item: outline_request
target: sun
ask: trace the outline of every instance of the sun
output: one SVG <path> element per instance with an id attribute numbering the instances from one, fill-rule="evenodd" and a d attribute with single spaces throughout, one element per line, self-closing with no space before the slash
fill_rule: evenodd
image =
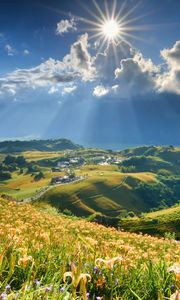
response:
<path id="1" fill-rule="evenodd" d="M 134 24 L 144 16 L 133 15 L 137 9 L 141 2 L 139 1 L 133 6 L 130 7 L 127 3 L 127 1 L 107 0 L 103 0 L 101 6 L 97 0 L 92 0 L 93 6 L 94 4 L 94 9 L 89 9 L 88 6 L 81 3 L 86 12 L 91 15 L 91 18 L 80 18 L 88 26 L 85 28 L 83 27 L 82 29 L 90 33 L 89 39 L 93 40 L 96 48 L 99 52 L 110 45 L 112 45 L 115 51 L 116 47 L 124 42 L 129 43 L 130 39 L 144 40 L 135 34 L 136 31 L 148 30 L 148 26 Z"/>
<path id="2" fill-rule="evenodd" d="M 106 21 L 102 24 L 102 32 L 106 38 L 110 40 L 114 40 L 119 36 L 120 32 L 120 26 L 116 20 L 115 19 L 111 19 Z"/>

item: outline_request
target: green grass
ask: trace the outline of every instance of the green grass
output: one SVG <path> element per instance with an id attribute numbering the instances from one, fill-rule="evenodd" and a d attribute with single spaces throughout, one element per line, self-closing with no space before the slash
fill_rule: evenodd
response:
<path id="1" fill-rule="evenodd" d="M 54 158 L 61 157 L 65 154 L 64 153 L 63 151 L 55 152 L 51 152 L 45 151 L 47 152 L 39 151 L 26 151 L 21 153 L 25 158 L 28 161 L 34 161 L 34 162 L 44 159 L 50 159 Z"/>

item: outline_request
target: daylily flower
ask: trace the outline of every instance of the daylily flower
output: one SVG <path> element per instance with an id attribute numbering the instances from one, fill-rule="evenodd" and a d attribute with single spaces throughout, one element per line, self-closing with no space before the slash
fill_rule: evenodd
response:
<path id="1" fill-rule="evenodd" d="M 99 265 L 103 264 L 107 267 L 105 268 L 112 269 L 115 263 L 116 262 L 120 262 L 124 259 L 120 256 L 117 257 L 110 259 L 105 260 L 107 259 L 97 258 L 96 260 L 96 264 L 100 264 Z"/>
<path id="2" fill-rule="evenodd" d="M 176 276 L 176 281 L 179 289 L 180 287 L 180 264 L 176 263 L 175 263 L 170 267 L 169 266 L 168 271 L 171 272 L 173 271 L 174 272 Z"/>
<path id="3" fill-rule="evenodd" d="M 168 269 L 169 272 L 173 271 L 177 274 L 180 274 L 180 264 L 176 263 L 175 263 L 170 267 Z"/>
<path id="4" fill-rule="evenodd" d="M 170 300 L 180 300 L 180 290 L 178 291 L 176 291 L 172 296 L 171 294 Z"/>
<path id="5" fill-rule="evenodd" d="M 87 273 L 81 273 L 80 270 L 80 266 L 76 267 L 73 263 L 71 266 L 71 270 L 73 270 L 69 272 L 65 272 L 63 278 L 64 282 L 66 281 L 67 277 L 70 277 L 72 281 L 72 292 L 73 296 L 76 296 L 76 290 L 79 285 L 80 285 L 80 288 L 83 295 L 83 300 L 89 299 L 87 297 L 86 284 L 88 279 L 91 280 L 91 276 Z"/>

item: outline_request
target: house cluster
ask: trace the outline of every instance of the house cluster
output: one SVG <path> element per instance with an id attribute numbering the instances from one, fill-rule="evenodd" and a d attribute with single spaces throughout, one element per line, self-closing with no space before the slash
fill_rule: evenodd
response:
<path id="1" fill-rule="evenodd" d="M 105 165 L 118 164 L 122 162 L 122 159 L 118 157 L 112 156 L 100 156 L 98 157 L 94 157 L 93 159 L 94 163 L 101 165 Z"/>
<path id="2" fill-rule="evenodd" d="M 61 184 L 68 183 L 79 180 L 82 178 L 78 176 L 64 175 L 66 176 L 60 177 L 61 176 L 56 176 L 51 179 L 51 183 L 52 185 L 57 184 Z"/>
<path id="3" fill-rule="evenodd" d="M 80 166 L 84 164 L 84 160 L 82 158 L 76 157 L 74 158 L 70 158 L 66 160 L 62 161 L 59 161 L 57 164 L 57 166 L 52 168 L 52 172 L 60 172 L 66 170 L 66 171 L 71 168 L 74 167 Z"/>

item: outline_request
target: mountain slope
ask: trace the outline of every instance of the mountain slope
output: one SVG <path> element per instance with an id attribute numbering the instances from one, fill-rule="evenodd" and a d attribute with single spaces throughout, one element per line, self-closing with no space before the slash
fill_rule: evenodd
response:
<path id="1" fill-rule="evenodd" d="M 96 212 L 100 212 L 109 216 L 117 216 L 124 210 L 130 211 L 132 210 L 136 212 L 146 211 L 151 208 L 151 204 L 147 202 L 141 197 L 134 192 L 134 189 L 139 182 L 157 182 L 153 173 L 139 173 L 125 174 L 111 171 L 113 172 L 104 172 L 98 176 L 94 174 L 82 181 L 76 183 L 55 187 L 47 192 L 39 202 L 39 206 L 43 204 L 43 202 L 51 204 L 60 210 L 69 209 L 74 214 L 80 216 L 86 216 Z"/>
<path id="2" fill-rule="evenodd" d="M 56 151 L 70 149 L 70 150 L 74 150 L 82 148 L 82 147 L 78 145 L 67 139 L 58 139 L 54 140 L 41 140 L 21 141 L 6 141 L 0 142 L 0 152 L 4 153 L 19 152 L 35 150 L 40 151 Z"/>

